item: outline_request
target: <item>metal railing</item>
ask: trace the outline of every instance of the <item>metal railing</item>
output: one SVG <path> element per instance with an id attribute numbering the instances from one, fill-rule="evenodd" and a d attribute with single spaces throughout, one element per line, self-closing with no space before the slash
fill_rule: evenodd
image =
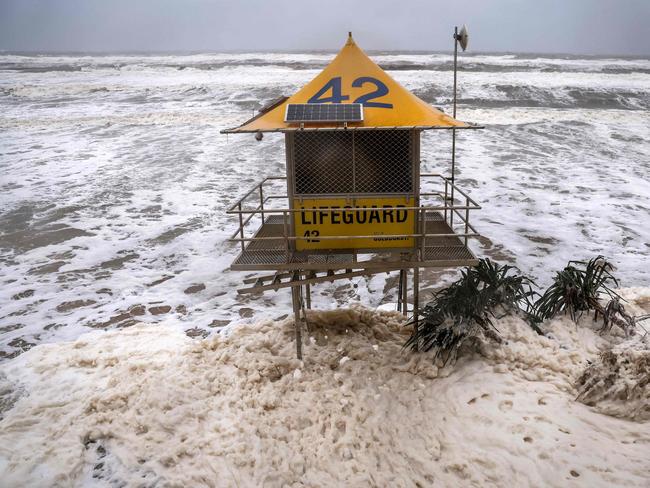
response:
<path id="1" fill-rule="evenodd" d="M 479 235 L 470 222 L 470 211 L 481 208 L 468 194 L 452 183 L 450 178 L 434 173 L 420 174 L 420 206 L 382 206 L 382 210 L 398 210 L 416 213 L 417 231 L 413 233 L 385 235 L 381 234 L 381 239 L 417 239 L 413 249 L 421 249 L 423 256 L 427 238 L 434 237 L 457 237 L 462 239 L 466 248 L 469 237 L 475 237 Z M 267 177 L 246 193 L 229 208 L 226 213 L 236 215 L 238 219 L 238 227 L 229 239 L 232 242 L 239 242 L 243 253 L 248 242 L 260 242 L 281 241 L 288 257 L 292 248 L 291 243 L 302 240 L 309 241 L 314 237 L 291 235 L 292 218 L 294 214 L 312 212 L 312 209 L 291 209 L 288 205 L 277 207 L 273 203 L 284 200 L 287 204 L 289 199 L 286 193 L 286 185 L 277 185 L 277 181 L 286 181 L 286 177 Z M 452 233 L 438 233 L 426 232 L 426 215 L 433 212 L 441 214 Z M 261 236 L 255 235 L 272 215 L 280 215 L 283 230 L 280 236 Z M 341 236 L 318 236 L 319 240 L 338 240 L 375 239 L 378 235 L 345 235 Z M 363 212 L 376 211 L 376 208 L 360 207 L 345 207 L 345 212 Z M 342 208 L 319 208 L 318 211 L 326 213 L 341 212 Z M 439 189 L 426 191 L 432 184 L 437 184 Z M 340 195 L 366 198 L 374 195 Z M 390 251 L 390 248 L 382 248 L 382 251 Z"/>

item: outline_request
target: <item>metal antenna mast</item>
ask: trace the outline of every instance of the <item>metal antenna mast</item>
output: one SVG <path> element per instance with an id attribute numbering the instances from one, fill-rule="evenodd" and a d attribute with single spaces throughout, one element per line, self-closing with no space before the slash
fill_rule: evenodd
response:
<path id="1" fill-rule="evenodd" d="M 468 34 L 466 26 L 464 24 L 459 33 L 458 27 L 455 25 L 453 39 L 454 37 L 454 61 L 453 84 L 453 117 L 456 118 L 457 108 L 457 61 L 458 47 L 459 43 L 463 51 L 466 50 L 468 42 Z M 451 188 L 451 200 L 453 205 L 454 197 L 455 171 L 455 164 L 456 156 L 455 152 L 456 146 L 456 129 L 452 127 L 452 164 L 451 181 L 452 185 Z M 452 216 L 452 224 L 453 222 L 453 214 Z"/>

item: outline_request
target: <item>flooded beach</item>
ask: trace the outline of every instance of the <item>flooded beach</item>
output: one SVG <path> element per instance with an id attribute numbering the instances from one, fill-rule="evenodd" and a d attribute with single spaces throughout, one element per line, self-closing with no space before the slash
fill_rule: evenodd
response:
<path id="1" fill-rule="evenodd" d="M 263 177 L 285 174 L 283 136 L 270 134 L 259 143 L 251 136 L 225 136 L 219 130 L 237 125 L 275 97 L 292 93 L 313 77 L 332 58 L 330 53 L 218 53 L 189 55 L 0 55 L 0 356 L 0 360 L 13 357 L 36 344 L 73 339 L 87 331 L 162 320 L 191 335 L 206 337 L 227 325 L 282 317 L 292 311 L 288 292 L 247 297 L 235 292 L 245 274 L 227 271 L 239 248 L 226 240 L 237 227 L 224 210 Z M 568 260 L 603 254 L 615 264 L 623 286 L 650 286 L 650 115 L 650 59 L 547 55 L 464 54 L 459 72 L 459 118 L 487 126 L 484 130 L 459 135 L 458 183 L 483 205 L 472 220 L 483 237 L 471 244 L 475 254 L 514 264 L 544 285 Z M 424 100 L 450 113 L 451 58 L 447 53 L 370 53 L 392 77 Z M 395 301 L 395 277 L 378 275 L 316 287 L 313 306 L 327 309 L 360 301 L 371 307 Z M 422 171 L 448 172 L 450 134 L 430 133 L 422 136 Z M 423 287 L 430 290 L 456 275 L 454 271 L 425 273 Z"/>
<path id="2" fill-rule="evenodd" d="M 226 136 L 219 131 L 239 124 L 276 97 L 294 92 L 323 68 L 331 54 L 305 52 L 177 55 L 0 55 L 0 468 L 4 483 L 31 486 L 423 486 L 435 485 L 520 486 L 647 486 L 650 406 L 647 315 L 650 311 L 650 96 L 650 59 L 477 53 L 463 57 L 458 117 L 486 127 L 458 135 L 457 182 L 483 206 L 472 222 L 482 235 L 470 244 L 475 255 L 517 267 L 544 289 L 569 260 L 605 255 L 614 265 L 612 281 L 628 311 L 605 333 L 587 312 L 573 323 L 565 313 L 531 326 L 532 315 L 493 313 L 487 321 L 497 332 L 460 346 L 458 361 L 444 362 L 436 351 L 412 353 L 405 347 L 412 326 L 394 309 L 398 286 L 395 272 L 313 285 L 302 360 L 294 358 L 292 307 L 288 291 L 241 295 L 236 291 L 251 274 L 229 269 L 240 248 L 229 240 L 238 225 L 225 211 L 262 177 L 285 175 L 283 137 Z M 380 53 L 373 56 L 391 75 L 425 101 L 450 114 L 451 64 L 447 53 Z M 343 203 L 331 214 L 313 209 L 302 214 L 302 225 L 406 221 L 407 211 L 375 206 L 367 213 L 347 210 Z M 450 134 L 435 130 L 422 136 L 422 172 L 449 173 Z M 429 269 L 421 274 L 421 299 L 458 277 L 457 269 Z M 621 304 L 614 299 L 601 314 Z"/>

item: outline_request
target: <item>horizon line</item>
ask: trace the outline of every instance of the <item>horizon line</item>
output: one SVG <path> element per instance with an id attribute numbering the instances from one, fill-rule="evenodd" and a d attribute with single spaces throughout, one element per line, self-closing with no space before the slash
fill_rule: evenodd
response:
<path id="1" fill-rule="evenodd" d="M 107 50 L 101 49 L 79 50 L 51 50 L 47 49 L 41 50 L 29 49 L 25 50 L 7 49 L 0 48 L 0 55 L 124 55 L 186 55 L 209 54 L 254 54 L 258 53 L 273 54 L 311 54 L 315 53 L 330 54 L 336 54 L 340 49 L 268 49 L 264 50 L 258 49 L 203 49 L 153 50 L 136 49 L 130 50 Z M 568 52 L 554 51 L 509 51 L 477 50 L 460 54 L 460 56 L 487 55 L 527 55 L 550 56 L 568 56 L 594 58 L 603 58 L 610 57 L 634 59 L 650 59 L 650 53 L 626 54 L 613 52 L 603 53 Z M 408 53 L 419 54 L 438 54 L 453 55 L 453 50 L 393 49 L 367 49 L 366 52 L 370 54 L 397 53 L 404 54 Z"/>

